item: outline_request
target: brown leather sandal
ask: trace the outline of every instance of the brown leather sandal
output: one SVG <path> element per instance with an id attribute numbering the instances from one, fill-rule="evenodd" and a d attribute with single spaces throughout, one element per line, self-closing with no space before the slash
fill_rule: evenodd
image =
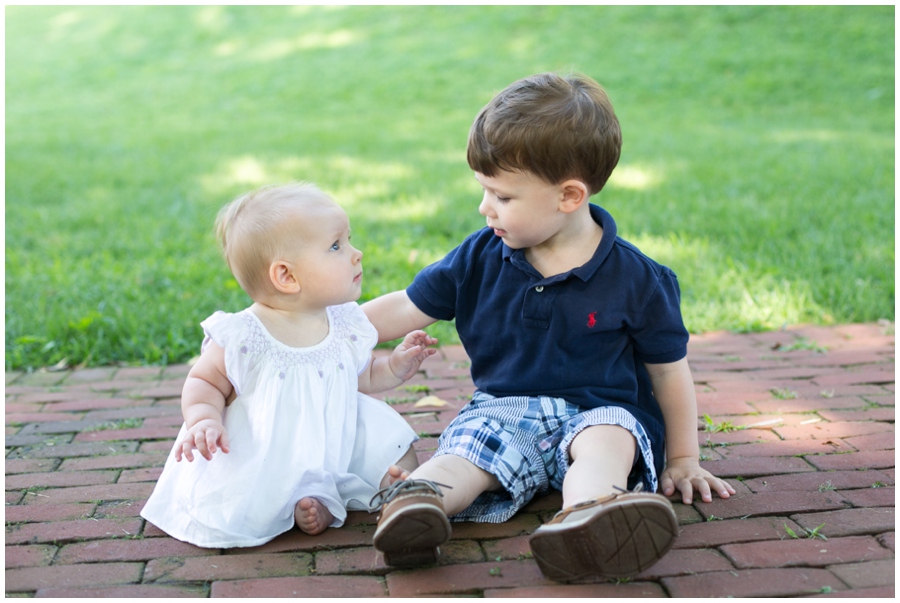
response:
<path id="1" fill-rule="evenodd" d="M 428 564 L 436 562 L 440 553 L 439 546 L 451 538 L 451 528 L 441 500 L 443 494 L 438 486 L 448 487 L 425 480 L 403 480 L 395 483 L 377 493 L 370 502 L 370 511 L 381 510 L 373 540 L 374 547 L 383 553 L 386 564 L 394 566 L 407 566 Z"/>
<path id="2" fill-rule="evenodd" d="M 539 527 L 529 540 L 532 553 L 544 575 L 555 581 L 569 581 L 592 576 L 617 578 L 632 577 L 653 565 L 670 550 L 678 533 L 677 518 L 670 502 L 662 495 L 640 492 L 625 492 L 600 499 L 586 501 L 562 510 L 549 522 Z"/>

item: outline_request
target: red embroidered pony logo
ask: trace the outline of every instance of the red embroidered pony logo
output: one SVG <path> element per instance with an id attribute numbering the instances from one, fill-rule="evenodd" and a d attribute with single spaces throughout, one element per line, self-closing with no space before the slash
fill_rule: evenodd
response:
<path id="1" fill-rule="evenodd" d="M 596 325 L 596 316 L 597 312 L 591 312 L 588 317 L 587 327 L 592 328 Z"/>

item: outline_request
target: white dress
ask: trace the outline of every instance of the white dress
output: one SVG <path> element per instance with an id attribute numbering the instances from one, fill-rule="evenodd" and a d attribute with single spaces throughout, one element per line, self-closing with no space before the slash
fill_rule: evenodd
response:
<path id="1" fill-rule="evenodd" d="M 201 324 L 206 335 L 204 349 L 210 338 L 225 350 L 225 369 L 238 397 L 225 409 L 224 420 L 230 443 L 230 453 L 217 452 L 210 462 L 195 453 L 193 462 L 175 460 L 173 446 L 160 479 L 140 515 L 173 537 L 202 547 L 221 548 L 257 546 L 292 528 L 295 503 L 307 495 L 319 499 L 335 517 L 331 527 L 342 526 L 348 509 L 365 510 L 390 465 L 397 462 L 417 438 L 404 419 L 385 403 L 358 392 L 358 376 L 368 365 L 378 334 L 357 303 L 353 302 L 328 308 L 329 333 L 321 343 L 307 348 L 292 348 L 274 339 L 249 309 L 233 314 L 217 312 Z"/>

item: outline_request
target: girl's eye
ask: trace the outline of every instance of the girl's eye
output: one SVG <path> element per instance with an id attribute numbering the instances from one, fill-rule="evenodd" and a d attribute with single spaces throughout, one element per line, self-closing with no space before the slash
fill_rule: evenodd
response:
<path id="1" fill-rule="evenodd" d="M 335 241 L 331 247 L 332 250 L 337 251 L 340 249 L 340 243 L 336 241 Z"/>
<path id="2" fill-rule="evenodd" d="M 505 203 L 509 201 L 511 199 L 508 197 L 500 197 L 498 196 L 497 198 L 498 202 Z"/>

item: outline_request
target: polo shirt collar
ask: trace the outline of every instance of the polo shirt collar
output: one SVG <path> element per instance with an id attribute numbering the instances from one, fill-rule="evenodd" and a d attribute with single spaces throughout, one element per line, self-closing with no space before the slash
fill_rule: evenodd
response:
<path id="1" fill-rule="evenodd" d="M 608 212 L 596 204 L 589 204 L 590 215 L 603 229 L 603 235 L 600 243 L 593 256 L 587 263 L 568 272 L 548 278 L 547 282 L 563 281 L 570 276 L 574 276 L 585 282 L 591 278 L 609 254 L 613 247 L 617 236 L 617 228 L 614 220 Z M 513 249 L 502 243 L 502 257 L 504 261 L 509 261 L 520 268 L 525 268 L 532 272 L 536 272 L 524 258 L 524 249 Z"/>

